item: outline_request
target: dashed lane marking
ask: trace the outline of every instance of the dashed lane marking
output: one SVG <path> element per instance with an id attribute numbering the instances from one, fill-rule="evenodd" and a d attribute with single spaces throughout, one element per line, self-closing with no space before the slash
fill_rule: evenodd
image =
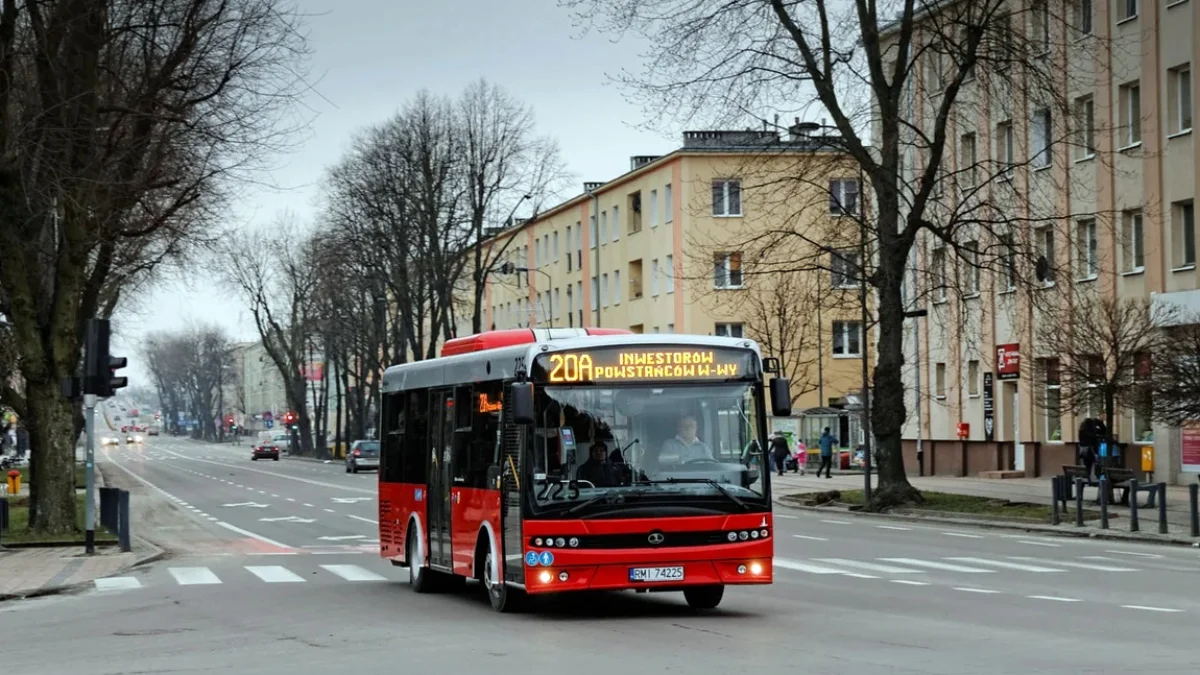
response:
<path id="1" fill-rule="evenodd" d="M 954 587 L 953 590 L 964 592 L 983 594 L 999 594 L 1001 591 L 989 589 L 970 587 Z"/>
<path id="2" fill-rule="evenodd" d="M 1039 573 L 1056 573 L 1063 572 L 1064 570 L 1040 566 L 1018 563 L 1013 563 L 975 557 L 949 557 L 944 558 L 951 561 L 975 564 L 985 566 L 992 566 L 1007 569 Z"/>
<path id="3" fill-rule="evenodd" d="M 847 525 L 853 524 L 848 521 L 831 519 L 823 519 L 819 522 L 830 524 Z"/>
<path id="4" fill-rule="evenodd" d="M 882 561 L 927 568 L 953 572 L 978 574 L 989 573 L 995 573 L 995 570 L 974 568 L 965 566 L 908 558 L 880 558 Z"/>
<path id="5" fill-rule="evenodd" d="M 827 538 L 813 536 L 803 535 L 795 534 L 797 535 L 792 535 L 793 537 L 806 540 L 817 541 L 828 541 Z"/>
<path id="6" fill-rule="evenodd" d="M 354 519 L 369 523 L 371 524 L 378 525 L 378 521 L 376 520 L 363 517 L 355 515 L 348 515 L 348 517 Z"/>
<path id="7" fill-rule="evenodd" d="M 941 532 L 942 535 L 954 537 L 975 539 L 979 539 L 983 538 L 983 535 L 965 533 L 957 532 Z"/>
<path id="8" fill-rule="evenodd" d="M 1122 608 L 1135 610 L 1168 613 L 1179 613 L 1185 610 L 1174 608 L 1170 608 L 1135 605 L 1121 605 Z"/>
<path id="9" fill-rule="evenodd" d="M 1040 595 L 1031 595 L 1029 596 L 1025 596 L 1031 599 L 1043 600 L 1059 602 L 1080 602 L 1082 599 L 1064 597 Z"/>
<path id="10" fill-rule="evenodd" d="M 884 525 L 876 525 L 875 527 L 878 529 L 892 530 L 899 531 L 911 531 L 913 528 L 896 526 Z"/>

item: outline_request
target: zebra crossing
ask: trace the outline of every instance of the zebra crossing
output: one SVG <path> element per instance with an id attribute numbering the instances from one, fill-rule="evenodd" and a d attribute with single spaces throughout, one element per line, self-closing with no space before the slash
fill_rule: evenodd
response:
<path id="1" fill-rule="evenodd" d="M 299 584 L 385 582 L 392 581 L 387 577 L 360 565 L 340 563 L 309 566 L 291 566 L 279 564 L 262 564 L 222 567 L 203 565 L 184 565 L 159 568 L 146 574 L 108 577 L 94 580 L 94 589 L 101 592 L 127 591 L 153 587 L 168 586 L 189 587 L 196 586 L 239 585 L 250 583 L 279 584 Z"/>
<path id="2" fill-rule="evenodd" d="M 1099 556 L 1087 556 L 1087 562 L 1019 556 L 1006 556 L 1002 558 L 988 558 L 965 556 L 953 556 L 934 559 L 926 559 L 903 557 L 884 557 L 867 560 L 840 558 L 806 558 L 800 560 L 776 557 L 773 563 L 778 575 L 781 570 L 816 575 L 833 575 L 867 579 L 896 576 L 925 575 L 940 573 L 951 575 L 982 575 L 1006 573 L 1051 574 L 1084 571 L 1109 573 L 1142 571 L 1117 559 L 1110 559 Z"/>

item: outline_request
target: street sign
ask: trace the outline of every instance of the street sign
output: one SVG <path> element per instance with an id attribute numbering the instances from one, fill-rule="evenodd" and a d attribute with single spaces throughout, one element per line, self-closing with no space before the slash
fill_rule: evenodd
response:
<path id="1" fill-rule="evenodd" d="M 273 427 L 273 420 L 267 418 L 264 422 L 264 427 L 267 429 L 272 429 Z"/>

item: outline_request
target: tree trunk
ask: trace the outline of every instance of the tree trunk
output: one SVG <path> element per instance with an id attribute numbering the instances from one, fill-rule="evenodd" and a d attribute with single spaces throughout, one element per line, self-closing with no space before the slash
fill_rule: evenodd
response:
<path id="1" fill-rule="evenodd" d="M 71 403 L 61 396 L 57 383 L 27 381 L 27 426 L 32 458 L 36 449 L 40 451 L 30 465 L 29 487 L 30 491 L 29 529 L 49 534 L 66 534 L 79 529 L 75 519 L 74 448 Z"/>

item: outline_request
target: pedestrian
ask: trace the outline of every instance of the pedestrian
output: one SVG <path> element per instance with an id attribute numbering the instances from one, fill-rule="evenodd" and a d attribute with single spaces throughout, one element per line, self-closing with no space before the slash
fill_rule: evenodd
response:
<path id="1" fill-rule="evenodd" d="M 795 456 L 796 462 L 796 470 L 794 471 L 806 476 L 807 455 L 808 455 L 806 446 L 802 439 L 797 438 L 797 447 Z"/>
<path id="2" fill-rule="evenodd" d="M 827 478 L 832 479 L 831 472 L 832 456 L 835 439 L 832 435 L 829 427 L 825 427 L 821 436 L 818 440 L 821 460 L 816 476 L 820 477 L 823 469 Z"/>
<path id="3" fill-rule="evenodd" d="M 780 432 L 774 432 L 771 437 L 771 448 L 779 476 L 783 476 L 785 472 L 787 458 L 789 454 L 787 439 Z"/>

